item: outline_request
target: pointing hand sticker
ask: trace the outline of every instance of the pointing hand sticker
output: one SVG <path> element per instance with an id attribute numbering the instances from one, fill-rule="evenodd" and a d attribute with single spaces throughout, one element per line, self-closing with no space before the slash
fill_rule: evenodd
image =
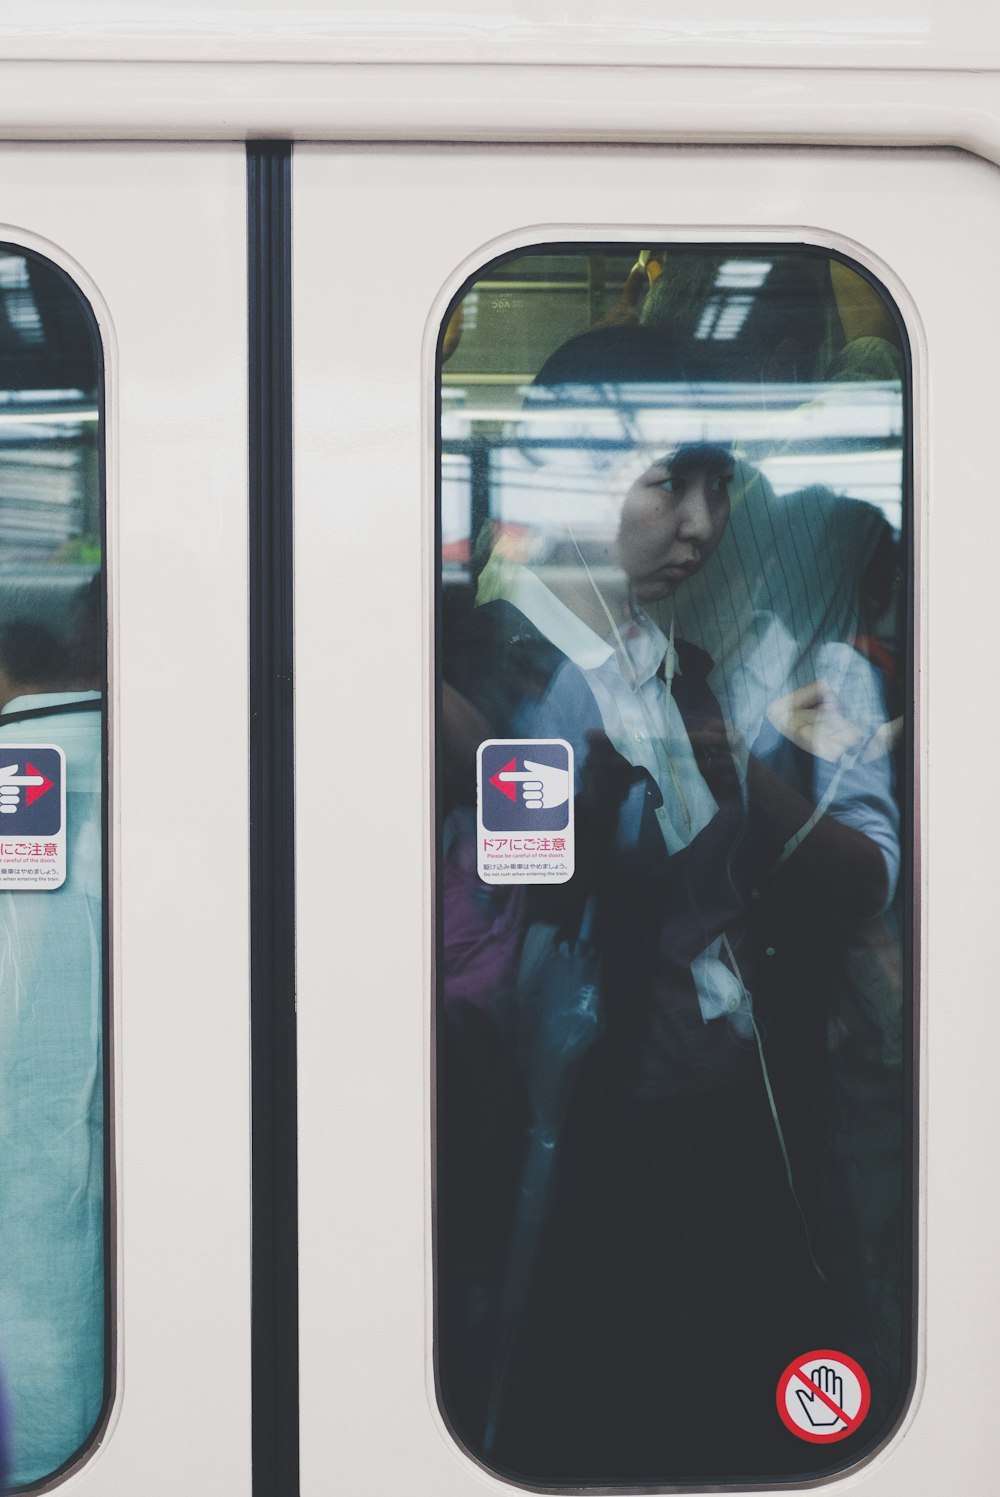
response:
<path id="1" fill-rule="evenodd" d="M 490 740 L 481 744 L 478 753 L 478 778 L 477 867 L 483 882 L 494 884 L 534 884 L 566 882 L 574 870 L 573 817 L 573 750 L 565 740 L 530 740 Z"/>
<path id="2" fill-rule="evenodd" d="M 21 745 L 6 743 L 0 745 L 0 889 L 45 891 L 59 888 L 66 879 L 66 815 L 65 758 L 62 750 L 54 745 Z"/>
<path id="3" fill-rule="evenodd" d="M 561 806 L 567 802 L 569 797 L 569 773 L 564 769 L 524 758 L 524 769 L 520 771 L 516 769 L 517 760 L 512 758 L 502 771 L 491 777 L 491 782 L 512 800 L 517 800 L 515 787 L 520 783 L 525 807 L 532 810 L 551 809 Z"/>
<path id="4" fill-rule="evenodd" d="M 16 814 L 20 800 L 20 787 L 26 787 L 25 805 L 30 806 L 42 795 L 53 788 L 53 782 L 41 773 L 29 762 L 25 762 L 25 774 L 18 774 L 19 763 L 15 762 L 0 769 L 0 813 Z"/>

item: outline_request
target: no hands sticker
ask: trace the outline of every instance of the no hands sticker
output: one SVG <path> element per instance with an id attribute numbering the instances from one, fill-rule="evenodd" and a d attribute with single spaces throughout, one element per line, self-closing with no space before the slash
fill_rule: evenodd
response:
<path id="1" fill-rule="evenodd" d="M 794 1359 L 784 1371 L 778 1385 L 776 1397 L 778 1413 L 786 1427 L 798 1437 L 811 1443 L 826 1444 L 844 1439 L 858 1429 L 869 1411 L 871 1394 L 868 1378 L 859 1363 L 840 1351 L 814 1350 Z"/>

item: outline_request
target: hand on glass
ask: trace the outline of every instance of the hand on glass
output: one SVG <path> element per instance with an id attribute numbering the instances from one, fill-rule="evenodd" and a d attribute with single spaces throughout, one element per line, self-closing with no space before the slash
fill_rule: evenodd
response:
<path id="1" fill-rule="evenodd" d="M 861 730 L 842 714 L 836 694 L 825 680 L 816 680 L 771 703 L 767 710 L 768 719 L 774 727 L 797 746 L 816 757 L 835 763 L 846 752 L 859 744 L 863 736 Z"/>

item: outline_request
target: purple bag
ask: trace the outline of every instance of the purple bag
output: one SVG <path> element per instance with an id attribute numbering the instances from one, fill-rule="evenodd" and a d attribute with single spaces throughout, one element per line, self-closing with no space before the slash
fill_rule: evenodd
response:
<path id="1" fill-rule="evenodd" d="M 518 968 L 525 921 L 526 891 L 518 886 L 488 886 L 477 875 L 475 815 L 462 808 L 451 812 L 445 827 L 445 853 L 442 872 L 443 894 L 443 943 L 442 962 L 443 994 L 445 1005 L 466 1002 L 490 1013 L 498 1022 L 504 1022 Z"/>

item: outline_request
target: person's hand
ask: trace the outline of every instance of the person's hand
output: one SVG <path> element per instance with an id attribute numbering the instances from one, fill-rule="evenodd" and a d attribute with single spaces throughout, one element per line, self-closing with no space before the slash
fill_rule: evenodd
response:
<path id="1" fill-rule="evenodd" d="M 617 301 L 594 325 L 598 328 L 637 325 L 639 320 L 641 302 L 649 284 L 649 278 L 645 264 L 638 261 L 630 271 Z"/>
<path id="2" fill-rule="evenodd" d="M 816 680 L 771 703 L 767 710 L 767 718 L 775 728 L 797 746 L 816 757 L 835 763 L 846 752 L 859 744 L 864 736 L 859 728 L 842 714 L 836 694 L 825 680 Z"/>
<path id="3" fill-rule="evenodd" d="M 882 724 L 872 736 L 863 758 L 867 761 L 882 757 L 894 751 L 902 736 L 904 725 L 904 718 L 900 716 Z"/>

